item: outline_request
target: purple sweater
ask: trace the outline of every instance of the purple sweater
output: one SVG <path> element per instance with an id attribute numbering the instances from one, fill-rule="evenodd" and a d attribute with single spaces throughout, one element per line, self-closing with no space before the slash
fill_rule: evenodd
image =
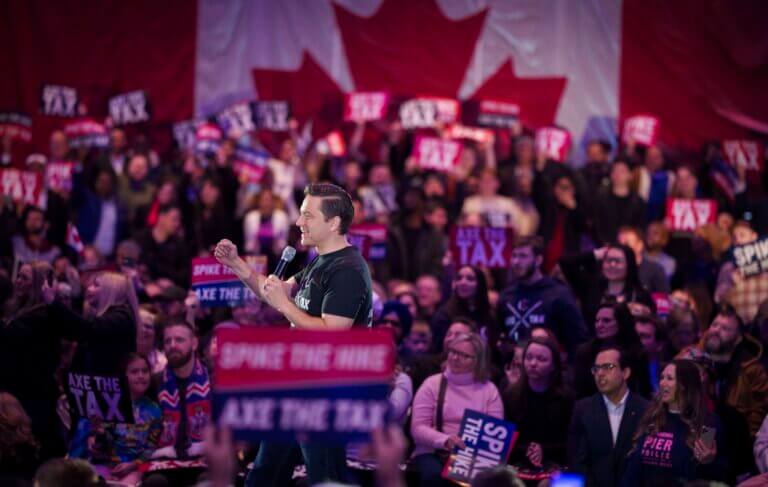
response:
<path id="1" fill-rule="evenodd" d="M 479 384 L 475 381 L 472 373 L 460 374 L 454 374 L 447 368 L 442 374 L 435 374 L 426 379 L 417 392 L 413 401 L 411 431 L 416 446 L 414 456 L 426 453 L 430 453 L 437 449 L 444 448 L 444 444 L 448 436 L 458 434 L 461 420 L 466 409 L 472 409 L 502 419 L 504 414 L 502 401 L 495 385 L 488 381 Z M 447 379 L 447 385 L 443 413 L 443 432 L 435 430 L 436 416 L 436 409 L 441 377 L 443 373 Z"/>

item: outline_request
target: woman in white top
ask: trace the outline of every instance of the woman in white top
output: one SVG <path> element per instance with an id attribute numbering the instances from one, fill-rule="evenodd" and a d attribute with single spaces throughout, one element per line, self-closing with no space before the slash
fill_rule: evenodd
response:
<path id="1" fill-rule="evenodd" d="M 282 200 L 266 187 L 254 197 L 249 206 L 251 210 L 246 213 L 243 224 L 244 245 L 245 251 L 252 254 L 269 255 L 275 256 L 280 255 L 287 242 L 288 233 L 290 228 L 290 222 L 287 214 L 282 208 Z"/>

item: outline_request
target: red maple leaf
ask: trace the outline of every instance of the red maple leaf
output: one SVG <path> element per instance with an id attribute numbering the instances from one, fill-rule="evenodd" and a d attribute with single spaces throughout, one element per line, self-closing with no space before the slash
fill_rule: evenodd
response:
<path id="1" fill-rule="evenodd" d="M 479 100 L 488 99 L 515 103 L 520 107 L 521 121 L 528 126 L 539 127 L 552 124 L 555 119 L 556 112 L 566 84 L 567 79 L 563 77 L 543 78 L 519 78 L 514 71 L 513 61 L 510 59 L 505 63 L 490 77 L 482 84 L 470 98 Z"/>

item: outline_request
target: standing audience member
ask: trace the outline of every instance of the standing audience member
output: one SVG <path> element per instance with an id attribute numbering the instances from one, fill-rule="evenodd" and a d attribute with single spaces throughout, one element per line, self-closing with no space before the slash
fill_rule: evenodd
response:
<path id="1" fill-rule="evenodd" d="M 664 269 L 658 264 L 648 259 L 645 250 L 645 243 L 640 230 L 636 227 L 623 226 L 619 229 L 618 236 L 618 242 L 629 247 L 633 251 L 636 261 L 639 281 L 649 292 L 654 293 L 660 292 L 669 293 L 670 290 L 669 281 L 665 274 Z"/>
<path id="2" fill-rule="evenodd" d="M 431 323 L 434 345 L 441 344 L 444 336 L 454 317 L 461 316 L 467 317 L 475 323 L 481 334 L 488 338 L 499 336 L 488 298 L 488 284 L 485 276 L 479 268 L 467 265 L 459 268 L 453 280 L 452 287 L 452 293 L 448 300 L 438 308 L 432 318 Z"/>

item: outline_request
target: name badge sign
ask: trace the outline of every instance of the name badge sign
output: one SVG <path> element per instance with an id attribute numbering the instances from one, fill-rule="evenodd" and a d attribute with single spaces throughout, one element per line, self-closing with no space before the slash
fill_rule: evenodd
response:
<path id="1" fill-rule="evenodd" d="M 256 129 L 253 115 L 251 102 L 240 102 L 229 107 L 221 111 L 216 117 L 218 123 L 226 133 L 233 131 L 240 133 L 240 134 L 250 132 Z"/>
<path id="2" fill-rule="evenodd" d="M 45 115 L 49 116 L 68 117 L 73 117 L 77 116 L 77 110 L 78 96 L 76 88 L 58 85 L 47 84 L 42 86 L 40 104 L 40 112 Z"/>
<path id="3" fill-rule="evenodd" d="M 735 246 L 733 252 L 735 264 L 741 272 L 744 277 L 751 277 L 760 275 L 768 270 L 768 238 L 763 238 L 750 244 Z"/>
<path id="4" fill-rule="evenodd" d="M 479 108 L 477 122 L 480 125 L 495 127 L 507 128 L 512 126 L 518 122 L 520 114 L 520 108 L 518 104 L 491 100 L 482 100 L 479 104 Z"/>
<path id="5" fill-rule="evenodd" d="M 219 352 L 216 358 L 213 391 L 213 405 L 214 419 L 219 426 L 231 428 L 235 439 L 248 441 L 269 440 L 293 440 L 299 435 L 309 441 L 347 442 L 366 440 L 371 430 L 384 426 L 389 408 L 387 396 L 395 359 L 395 352 L 391 336 L 385 330 L 352 330 L 332 332 L 275 328 L 218 329 L 216 335 Z"/>
<path id="6" fill-rule="evenodd" d="M 418 135 L 414 143 L 413 155 L 416 159 L 420 168 L 428 170 L 435 170 L 443 172 L 449 172 L 459 163 L 463 149 L 463 144 L 459 141 L 428 136 Z"/>
<path id="7" fill-rule="evenodd" d="M 46 165 L 46 184 L 48 188 L 54 191 L 72 191 L 72 179 L 75 163 L 73 162 L 52 162 Z"/>
<path id="8" fill-rule="evenodd" d="M 385 224 L 373 223 L 365 223 L 363 224 L 351 225 L 349 229 L 349 234 L 351 238 L 364 237 L 370 239 L 370 247 L 367 252 L 367 254 L 363 252 L 365 246 L 361 249 L 361 253 L 367 260 L 374 261 L 381 261 L 386 259 L 387 233 L 387 227 Z"/>
<path id="9" fill-rule="evenodd" d="M 744 168 L 748 171 L 758 172 L 762 171 L 764 156 L 764 147 L 758 141 L 750 140 L 726 140 L 722 142 L 723 153 L 727 162 L 734 168 Z"/>
<path id="10" fill-rule="evenodd" d="M 241 181 L 245 181 L 252 184 L 259 184 L 261 181 L 266 171 L 268 162 L 270 156 L 265 152 L 248 147 L 241 147 L 236 148 L 234 158 L 233 169 Z"/>
<path id="11" fill-rule="evenodd" d="M 622 133 L 622 141 L 625 143 L 632 141 L 637 144 L 649 147 L 655 145 L 658 140 L 660 122 L 658 118 L 650 115 L 638 115 L 626 119 L 624 125 Z"/>
<path id="12" fill-rule="evenodd" d="M 108 131 L 105 125 L 91 118 L 82 118 L 66 124 L 64 129 L 69 141 L 70 146 L 74 148 L 89 147 L 94 147 L 103 148 L 108 147 L 109 143 Z"/>
<path id="13" fill-rule="evenodd" d="M 460 266 L 467 265 L 491 268 L 507 268 L 510 261 L 514 239 L 514 231 L 510 228 L 457 226 L 452 228 L 450 236 L 451 251 L 456 265 Z"/>
<path id="14" fill-rule="evenodd" d="M 221 264 L 213 257 L 201 257 L 192 259 L 192 289 L 197 295 L 203 308 L 222 306 L 228 306 L 233 307 L 242 305 L 247 300 L 255 299 L 253 292 L 243 284 L 235 274 L 227 267 Z M 254 271 L 262 275 L 266 275 L 267 260 L 265 256 L 247 256 L 243 258 Z"/>
<path id="15" fill-rule="evenodd" d="M 512 423 L 472 410 L 466 409 L 460 425 L 459 436 L 468 448 L 462 449 L 455 448 L 441 473 L 444 478 L 463 484 L 469 485 L 478 474 L 486 470 L 502 465 L 506 465 L 513 446 L 517 438 L 516 426 Z"/>
<path id="16" fill-rule="evenodd" d="M 568 131 L 553 127 L 545 127 L 536 131 L 535 140 L 535 146 L 538 154 L 544 154 L 549 159 L 559 162 L 564 162 L 568 155 L 571 144 L 571 137 Z"/>
<path id="17" fill-rule="evenodd" d="M 97 417 L 107 422 L 126 423 L 134 423 L 131 399 L 128 390 L 126 380 L 118 377 L 106 376 L 70 371 L 67 376 L 66 387 L 66 394 L 70 404 L 70 410 L 79 418 L 88 418 Z"/>
<path id="18" fill-rule="evenodd" d="M 148 100 L 146 92 L 141 90 L 137 90 L 112 97 L 109 101 L 109 113 L 112 120 L 115 125 L 122 125 L 139 123 L 149 121 L 150 115 Z"/>
<path id="19" fill-rule="evenodd" d="M 386 116 L 390 98 L 389 94 L 385 92 L 356 92 L 345 95 L 345 103 L 344 120 L 357 122 L 381 120 Z"/>
<path id="20" fill-rule="evenodd" d="M 44 183 L 43 176 L 40 172 L 20 170 L 13 168 L 0 169 L 0 185 L 2 190 L 2 194 L 8 197 L 13 201 L 19 203 L 25 203 L 41 207 L 45 207 L 46 199 L 44 189 Z"/>
<path id="21" fill-rule="evenodd" d="M 290 106 L 288 101 L 259 101 L 252 104 L 255 106 L 255 121 L 258 128 L 271 131 L 288 131 L 288 120 L 290 116 Z"/>
<path id="22" fill-rule="evenodd" d="M 13 112 L 4 112 L 0 114 L 0 138 L 8 137 L 12 140 L 27 142 L 31 141 L 31 131 L 32 121 L 30 117 L 21 113 Z"/>
<path id="23" fill-rule="evenodd" d="M 666 210 L 666 225 L 671 231 L 680 232 L 692 232 L 705 225 L 715 223 L 718 209 L 716 200 L 710 199 L 699 199 L 693 200 L 673 198 L 668 198 Z"/>

